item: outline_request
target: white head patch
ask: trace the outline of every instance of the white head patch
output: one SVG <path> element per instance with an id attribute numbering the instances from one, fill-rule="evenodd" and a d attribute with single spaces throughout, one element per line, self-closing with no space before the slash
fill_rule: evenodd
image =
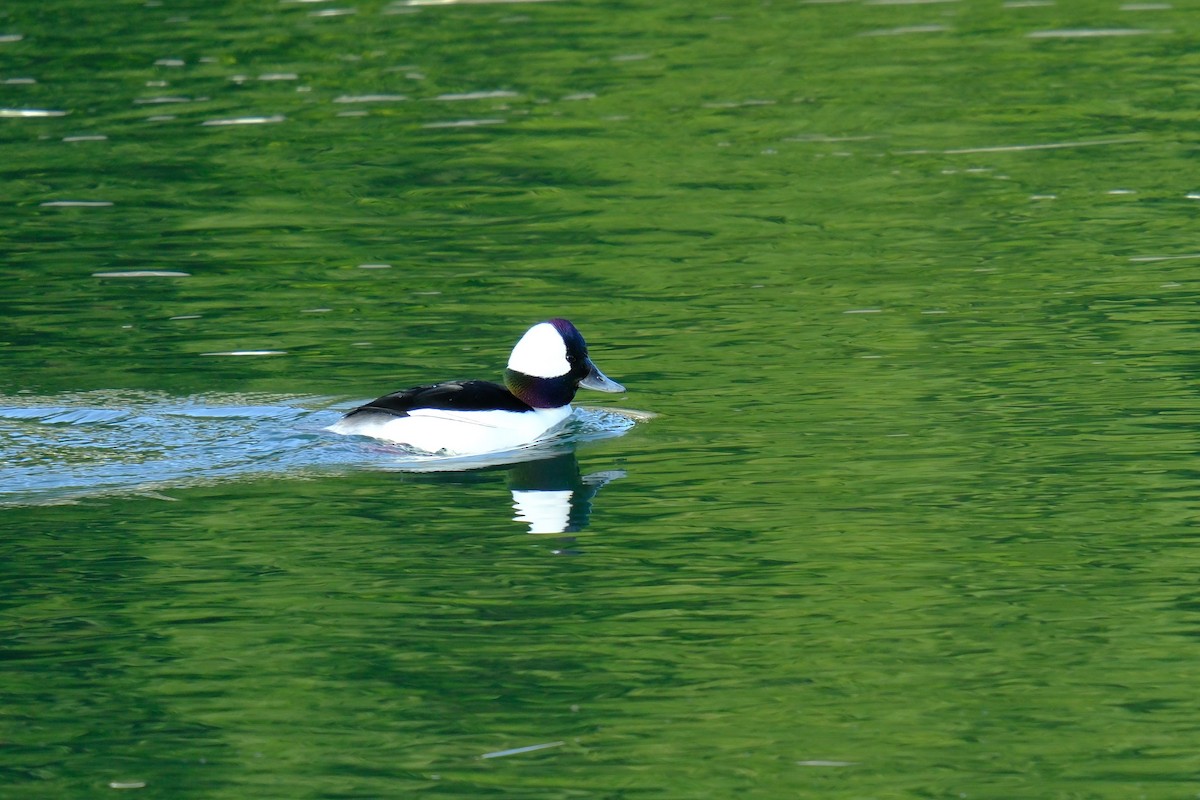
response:
<path id="1" fill-rule="evenodd" d="M 508 362 L 508 368 L 533 377 L 550 378 L 565 375 L 570 371 L 565 344 L 557 329 L 551 323 L 539 323 L 527 331 L 514 348 Z"/>

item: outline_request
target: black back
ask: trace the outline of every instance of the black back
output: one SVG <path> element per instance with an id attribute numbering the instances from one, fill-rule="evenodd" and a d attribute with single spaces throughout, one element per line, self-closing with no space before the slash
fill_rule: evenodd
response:
<path id="1" fill-rule="evenodd" d="M 530 411 L 531 407 L 516 397 L 504 387 L 492 382 L 476 380 L 467 380 L 420 386 L 387 395 L 352 410 L 346 414 L 346 418 L 365 413 L 383 413 L 398 417 L 407 416 L 413 409 L 426 408 L 466 411 L 500 410 L 517 412 Z"/>

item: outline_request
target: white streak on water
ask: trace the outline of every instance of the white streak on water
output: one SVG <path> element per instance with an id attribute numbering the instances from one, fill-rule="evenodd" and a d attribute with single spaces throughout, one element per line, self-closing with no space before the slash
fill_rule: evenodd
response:
<path id="1" fill-rule="evenodd" d="M 93 277 L 108 278 L 132 278 L 155 277 L 189 277 L 190 273 L 178 271 L 154 270 L 131 270 L 129 271 L 112 271 L 91 273 Z"/>
<path id="2" fill-rule="evenodd" d="M 94 201 L 72 200 L 58 200 L 54 201 L 46 201 L 39 204 L 42 207 L 91 207 L 95 208 L 104 207 L 110 207 L 115 204 L 111 201 Z"/>
<path id="3" fill-rule="evenodd" d="M 1200 259 L 1200 253 L 1194 253 L 1192 254 L 1171 255 L 1163 256 L 1140 256 L 1130 257 L 1130 262 L 1141 262 L 1141 263 L 1182 260 Z"/>
<path id="4" fill-rule="evenodd" d="M 277 350 L 236 350 L 234 351 L 222 351 L 201 353 L 202 356 L 231 356 L 233 357 L 287 355 L 287 351 Z"/>
<path id="5" fill-rule="evenodd" d="M 542 2 L 550 2 L 554 0 L 400 0 L 400 2 L 394 3 L 393 6 L 400 7 L 434 6 L 467 5 L 508 4 Z"/>
<path id="6" fill-rule="evenodd" d="M 902 26 L 886 29 L 878 29 L 864 32 L 858 35 L 865 37 L 894 36 L 916 34 L 945 32 L 949 30 L 948 26 L 937 24 L 927 24 L 925 25 Z"/>
<path id="7" fill-rule="evenodd" d="M 749 99 L 741 101 L 707 102 L 702 104 L 702 108 L 715 109 L 727 109 L 747 107 L 776 105 L 776 101 L 763 99 Z"/>
<path id="8" fill-rule="evenodd" d="M 357 103 L 380 102 L 399 102 L 408 100 L 408 96 L 396 94 L 368 94 L 366 95 L 342 95 L 337 97 L 332 101 L 335 103 Z"/>
<path id="9" fill-rule="evenodd" d="M 507 120 L 498 118 L 488 118 L 484 119 L 470 119 L 450 121 L 427 123 L 421 127 L 429 129 L 448 128 L 460 128 L 504 124 Z"/>
<path id="10" fill-rule="evenodd" d="M 133 101 L 135 105 L 147 105 L 172 104 L 196 102 L 200 102 L 208 100 L 210 98 L 203 97 L 195 98 L 183 96 L 154 96 L 156 97 L 138 98 Z"/>
<path id="11" fill-rule="evenodd" d="M 285 120 L 284 115 L 272 115 L 268 116 L 250 116 L 224 119 L 208 120 L 200 124 L 203 126 L 224 126 L 277 123 Z"/>
<path id="12" fill-rule="evenodd" d="M 556 747 L 564 745 L 565 741 L 557 741 L 553 742 L 532 745 L 493 752 L 484 754 L 479 757 L 483 759 L 498 758 Z"/>
<path id="13" fill-rule="evenodd" d="M 496 90 L 494 91 L 481 91 L 461 93 L 449 93 L 438 95 L 434 99 L 440 101 L 463 101 L 502 98 L 511 98 L 519 96 L 516 92 L 504 90 Z"/>
<path id="14" fill-rule="evenodd" d="M 1030 32 L 1026 37 L 1034 39 L 1079 38 L 1093 38 L 1133 36 L 1172 33 L 1167 29 L 1142 29 L 1130 28 L 1108 29 L 1082 29 L 1070 29 L 1048 30 Z"/>
<path id="15" fill-rule="evenodd" d="M 877 138 L 872 135 L 848 136 L 833 136 L 822 134 L 807 134 L 788 137 L 784 137 L 783 141 L 789 142 L 810 143 L 835 143 L 859 141 L 868 141 Z"/>
<path id="16" fill-rule="evenodd" d="M 936 150 L 928 150 L 920 149 L 916 150 L 898 151 L 901 155 L 926 154 L 934 153 L 948 155 L 991 153 L 1032 151 L 1117 145 L 1135 143 L 1142 141 L 1141 137 L 1122 137 L 1118 138 L 1027 144 L 990 146 Z"/>
<path id="17" fill-rule="evenodd" d="M 5 108 L 0 108 L 0 118 L 34 118 L 59 117 L 67 115 L 69 112 L 61 110 L 37 109 Z"/>

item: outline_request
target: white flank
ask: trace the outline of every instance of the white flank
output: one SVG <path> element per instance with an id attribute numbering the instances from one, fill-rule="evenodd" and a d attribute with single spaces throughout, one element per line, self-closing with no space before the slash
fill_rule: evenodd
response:
<path id="1" fill-rule="evenodd" d="M 350 435 L 361 435 L 405 445 L 424 452 L 466 455 L 499 452 L 530 444 L 559 426 L 571 415 L 572 409 L 570 405 L 552 409 L 536 409 L 528 412 L 488 411 L 461 411 L 445 409 L 414 409 L 405 417 L 367 414 L 344 418 L 328 428 L 333 432 Z"/>
<path id="2" fill-rule="evenodd" d="M 551 323 L 540 323 L 529 329 L 513 349 L 508 364 L 508 368 L 532 377 L 549 378 L 565 375 L 570 371 L 565 343 L 556 328 Z"/>

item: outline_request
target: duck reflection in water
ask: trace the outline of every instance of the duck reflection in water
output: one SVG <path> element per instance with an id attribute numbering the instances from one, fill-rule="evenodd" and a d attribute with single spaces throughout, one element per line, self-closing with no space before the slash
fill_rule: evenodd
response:
<path id="1" fill-rule="evenodd" d="M 602 487 L 613 480 L 624 477 L 626 473 L 620 470 L 611 470 L 582 475 L 575 452 L 571 451 L 547 458 L 518 463 L 509 468 L 508 482 L 515 512 L 514 521 L 528 524 L 530 534 L 554 534 L 580 531 L 589 524 L 592 500 Z"/>
<path id="2" fill-rule="evenodd" d="M 561 534 L 581 531 L 588 526 L 594 497 L 603 486 L 626 475 L 624 470 L 609 470 L 582 475 L 574 444 L 559 444 L 536 452 L 525 451 L 500 455 L 481 462 L 477 458 L 470 467 L 457 460 L 425 462 L 419 465 L 406 464 L 398 469 L 413 479 L 473 484 L 488 480 L 487 476 L 502 468 L 508 473 L 507 483 L 512 495 L 513 521 L 527 525 L 530 534 Z"/>

